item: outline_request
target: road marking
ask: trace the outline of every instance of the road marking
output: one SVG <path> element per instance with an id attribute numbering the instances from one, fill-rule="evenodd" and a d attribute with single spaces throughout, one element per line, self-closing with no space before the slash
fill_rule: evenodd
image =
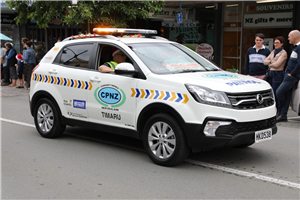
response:
<path id="1" fill-rule="evenodd" d="M 300 184 L 287 181 L 279 179 L 261 175 L 235 169 L 221 166 L 203 162 L 199 161 L 191 160 L 189 159 L 185 161 L 185 162 L 196 165 L 209 168 L 218 170 L 231 173 L 234 174 L 257 179 L 273 183 L 286 186 L 295 188 L 300 189 Z M 31 127 L 35 128 L 35 126 L 31 124 L 25 123 L 7 119 L 1 118 L 0 119 L 2 121 L 12 123 L 25 126 Z M 109 144 L 114 145 L 114 143 L 109 142 Z M 122 144 L 121 147 L 124 147 Z M 68 135 L 72 135 L 74 134 L 70 134 Z M 135 149 L 133 150 L 138 150 L 136 149 Z"/>
<path id="2" fill-rule="evenodd" d="M 252 173 L 238 170 L 231 168 L 221 166 L 212 164 L 188 159 L 186 162 L 192 164 L 204 167 L 206 167 L 218 170 L 227 172 L 238 175 L 254 178 L 269 182 L 277 184 L 295 188 L 300 189 L 300 184 L 287 181 L 270 177 L 265 176 Z"/>
<path id="3" fill-rule="evenodd" d="M 32 127 L 35 128 L 35 125 L 30 124 L 16 121 L 2 118 L 0 118 L 1 121 L 12 123 L 21 125 L 26 126 Z"/>

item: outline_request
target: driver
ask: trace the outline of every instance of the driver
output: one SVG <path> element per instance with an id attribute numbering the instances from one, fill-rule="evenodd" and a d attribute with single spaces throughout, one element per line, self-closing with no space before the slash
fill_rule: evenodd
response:
<path id="1" fill-rule="evenodd" d="M 107 62 L 100 66 L 99 69 L 100 72 L 114 72 L 115 67 L 120 63 L 125 62 L 126 60 L 126 55 L 120 50 L 115 48 L 114 47 L 112 52 L 113 60 L 114 61 Z"/>

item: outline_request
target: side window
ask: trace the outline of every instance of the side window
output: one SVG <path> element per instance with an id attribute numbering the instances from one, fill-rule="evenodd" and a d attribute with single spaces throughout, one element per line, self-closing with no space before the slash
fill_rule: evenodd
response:
<path id="1" fill-rule="evenodd" d="M 60 60 L 57 61 L 57 62 L 65 65 L 77 67 L 86 68 L 88 67 L 88 63 L 91 55 L 93 51 L 93 44 L 85 44 L 81 45 L 76 45 L 64 47 L 64 48 L 62 51 Z"/>

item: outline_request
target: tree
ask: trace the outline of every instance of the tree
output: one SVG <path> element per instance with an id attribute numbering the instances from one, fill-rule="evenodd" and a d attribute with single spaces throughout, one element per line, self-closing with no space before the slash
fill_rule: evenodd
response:
<path id="1" fill-rule="evenodd" d="M 127 22 L 138 18 L 147 19 L 149 12 L 159 12 L 164 6 L 164 1 L 107 1 L 103 0 L 83 1 L 78 1 L 77 5 L 72 5 L 71 1 L 22 1 L 14 0 L 12 1 L 6 1 L 9 8 L 14 10 L 19 15 L 14 19 L 18 25 L 25 24 L 28 20 L 32 20 L 36 21 L 39 28 L 48 28 L 48 22 L 54 19 L 60 19 L 64 25 L 75 25 L 86 23 L 87 21 L 92 24 L 96 24 L 102 27 L 127 27 Z"/>

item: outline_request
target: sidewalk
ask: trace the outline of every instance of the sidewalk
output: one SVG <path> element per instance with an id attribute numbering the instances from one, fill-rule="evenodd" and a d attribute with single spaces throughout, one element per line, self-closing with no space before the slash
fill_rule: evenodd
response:
<path id="1" fill-rule="evenodd" d="M 14 96 L 25 96 L 29 95 L 29 90 L 24 90 L 26 89 L 22 88 L 19 89 L 15 87 L 1 86 L 0 85 L 1 93 L 1 97 Z"/>

